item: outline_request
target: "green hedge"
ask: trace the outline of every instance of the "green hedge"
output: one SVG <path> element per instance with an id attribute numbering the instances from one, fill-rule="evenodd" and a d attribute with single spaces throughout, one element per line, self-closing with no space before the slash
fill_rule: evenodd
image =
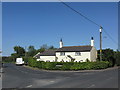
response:
<path id="1" fill-rule="evenodd" d="M 110 67 L 110 63 L 108 61 L 104 61 L 90 62 L 50 62 L 36 61 L 36 60 L 32 58 L 28 58 L 28 65 L 32 67 L 35 67 L 40 69 L 53 70 L 88 70 L 95 69 L 93 70 L 100 69 L 104 69 Z M 59 66 L 60 65 L 62 66 Z"/>
<path id="2" fill-rule="evenodd" d="M 15 62 L 15 59 L 17 58 L 13 57 L 2 57 L 2 62 L 6 63 L 10 63 Z"/>

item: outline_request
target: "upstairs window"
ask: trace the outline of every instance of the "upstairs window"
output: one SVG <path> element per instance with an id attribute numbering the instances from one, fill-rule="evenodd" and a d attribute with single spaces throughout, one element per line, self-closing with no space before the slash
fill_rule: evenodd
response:
<path id="1" fill-rule="evenodd" d="M 65 52 L 60 52 L 60 56 L 65 56 Z"/>
<path id="2" fill-rule="evenodd" d="M 79 52 L 75 52 L 75 56 L 80 56 L 82 54 Z"/>

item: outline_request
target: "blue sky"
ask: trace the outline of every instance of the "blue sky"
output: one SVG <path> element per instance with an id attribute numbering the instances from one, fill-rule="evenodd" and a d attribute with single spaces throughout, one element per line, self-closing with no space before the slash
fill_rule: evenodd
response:
<path id="1" fill-rule="evenodd" d="M 49 46 L 52 45 L 56 47 L 57 48 L 59 48 L 59 41 L 61 37 L 63 40 L 64 46 L 70 46 L 85 45 L 89 45 L 91 37 L 93 36 L 95 41 L 95 46 L 98 50 L 99 48 L 99 27 L 88 21 L 74 12 L 72 11 L 61 3 L 57 2 L 35 2 L 37 3 L 29 2 L 19 2 L 15 3 L 13 2 L 9 3 L 6 2 L 2 3 L 2 41 L 2 46 L 3 56 L 5 56 L 9 55 L 14 52 L 13 47 L 17 45 L 24 47 L 28 47 L 30 45 L 34 45 L 36 49 L 40 48 L 41 45 L 46 44 Z M 114 40 L 118 41 L 118 9 L 117 2 L 71 2 L 67 2 L 68 5 L 80 12 L 92 20 L 101 25 L 102 25 L 105 30 L 109 33 Z M 115 50 L 118 48 L 116 44 L 103 32 L 103 48 L 110 48 Z"/>

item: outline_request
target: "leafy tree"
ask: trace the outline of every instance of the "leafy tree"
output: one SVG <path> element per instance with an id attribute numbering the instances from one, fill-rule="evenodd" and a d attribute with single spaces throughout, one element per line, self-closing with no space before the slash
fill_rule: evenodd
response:
<path id="1" fill-rule="evenodd" d="M 18 57 L 26 55 L 25 54 L 25 49 L 24 48 L 19 46 L 15 46 L 14 49 L 14 50 L 18 56 Z"/>
<path id="2" fill-rule="evenodd" d="M 111 64 L 111 66 L 114 66 L 116 62 L 116 60 L 114 56 L 114 51 L 112 49 L 108 48 L 109 49 L 103 49 L 102 52 L 102 60 L 105 61 L 109 61 Z M 98 50 L 98 58 L 100 61 L 100 50 Z"/>
<path id="3" fill-rule="evenodd" d="M 58 48 L 55 48 L 53 45 L 48 48 L 54 50 Z"/>
<path id="4" fill-rule="evenodd" d="M 56 49 L 53 45 L 51 46 L 47 46 L 47 44 L 43 44 L 40 48 L 40 49 L 37 50 L 37 54 L 39 52 L 44 52 L 45 50 L 52 49 L 52 50 Z"/>
<path id="5" fill-rule="evenodd" d="M 115 53 L 116 65 L 119 66 L 120 66 L 120 51 L 116 51 Z"/>
<path id="6" fill-rule="evenodd" d="M 45 51 L 45 49 L 43 48 L 41 48 L 37 50 L 37 54 L 39 51 L 40 53 Z"/>
<path id="7" fill-rule="evenodd" d="M 19 57 L 23 57 L 25 54 L 25 49 L 24 48 L 19 46 L 15 46 L 14 49 L 14 51 L 17 53 L 12 53 L 10 57 L 6 58 L 8 59 L 4 61 L 8 62 L 15 62 L 15 59 Z"/>
<path id="8" fill-rule="evenodd" d="M 48 49 L 49 49 L 49 46 L 47 44 L 43 44 L 41 47 L 41 48 Z"/>
<path id="9" fill-rule="evenodd" d="M 12 57 L 16 58 L 19 57 L 20 57 L 20 55 L 16 53 L 12 53 L 11 56 Z"/>
<path id="10" fill-rule="evenodd" d="M 28 52 L 26 53 L 28 57 L 29 56 L 33 57 L 36 53 L 36 49 L 34 48 L 35 47 L 30 45 L 28 48 Z"/>
<path id="11" fill-rule="evenodd" d="M 49 49 L 54 49 L 54 46 L 50 46 Z"/>

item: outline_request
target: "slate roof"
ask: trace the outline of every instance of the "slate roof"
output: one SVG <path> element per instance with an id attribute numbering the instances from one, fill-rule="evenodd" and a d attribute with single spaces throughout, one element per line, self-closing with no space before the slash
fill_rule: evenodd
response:
<path id="1" fill-rule="evenodd" d="M 55 54 L 56 50 L 47 50 L 39 54 L 41 56 L 55 56 Z"/>
<path id="2" fill-rule="evenodd" d="M 84 52 L 89 51 L 92 49 L 92 46 L 66 46 L 68 47 L 63 47 L 58 49 L 56 52 L 63 52 L 61 51 L 66 52 L 78 52 L 76 51 L 80 52 Z"/>
<path id="3" fill-rule="evenodd" d="M 33 57 L 38 58 L 40 57 L 40 53 L 38 53 Z"/>
<path id="4" fill-rule="evenodd" d="M 56 50 L 47 50 L 43 52 L 36 55 L 35 57 L 39 58 L 41 56 L 55 56 L 55 52 L 86 52 L 91 50 L 92 48 L 92 46 L 65 46 L 67 47 L 63 47 Z"/>

